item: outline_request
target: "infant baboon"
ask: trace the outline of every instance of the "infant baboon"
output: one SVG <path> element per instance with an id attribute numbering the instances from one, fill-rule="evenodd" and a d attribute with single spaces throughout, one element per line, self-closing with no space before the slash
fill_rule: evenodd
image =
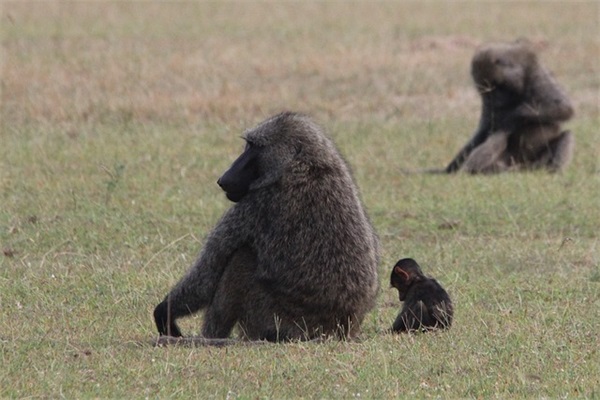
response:
<path id="1" fill-rule="evenodd" d="M 362 205 L 349 168 L 336 149 L 333 143 L 308 116 L 288 112 L 274 116 L 245 133 L 246 149 L 218 181 L 228 198 L 235 203 L 222 217 L 208 237 L 198 258 L 189 271 L 156 308 L 153 315 L 160 335 L 181 336 L 176 319 L 205 309 L 202 333 L 205 338 L 227 338 L 237 322 L 242 337 L 251 340 L 265 339 L 271 341 L 312 339 L 324 335 L 352 336 L 357 332 L 366 314 L 374 305 L 379 286 L 377 270 L 378 256 L 378 239 Z"/>
<path id="2" fill-rule="evenodd" d="M 547 70 L 540 64 L 534 51 L 528 42 L 521 40 L 514 43 L 493 43 L 478 49 L 472 61 L 471 74 L 482 101 L 482 111 L 478 128 L 470 140 L 447 167 L 444 172 L 453 173 L 461 169 L 471 173 L 493 173 L 511 170 L 545 168 L 553 172 L 563 168 L 571 161 L 574 143 L 574 138 L 571 131 L 561 131 L 561 123 L 571 118 L 574 112 L 570 101 Z"/>
<path id="3" fill-rule="evenodd" d="M 398 290 L 400 301 L 404 302 L 403 306 L 392 327 L 392 331 L 399 332 L 418 330 L 445 329 L 451 326 L 453 315 L 453 306 L 448 294 L 436 280 L 425 276 L 417 262 L 409 257 L 398 261 L 392 271 L 390 281 L 392 286 Z"/>

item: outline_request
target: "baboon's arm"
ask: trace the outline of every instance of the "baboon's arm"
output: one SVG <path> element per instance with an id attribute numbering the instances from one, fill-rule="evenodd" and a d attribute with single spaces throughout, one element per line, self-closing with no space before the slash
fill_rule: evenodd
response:
<path id="1" fill-rule="evenodd" d="M 542 124 L 559 122 L 569 120 L 574 114 L 574 109 L 572 103 L 547 70 L 541 67 L 536 70 L 529 79 L 529 85 L 522 97 L 523 101 L 514 111 L 511 115 L 515 118 L 521 121 L 537 122 Z"/>
<path id="2" fill-rule="evenodd" d="M 466 159 L 476 146 L 475 142 L 472 138 L 459 152 L 454 158 L 448 165 L 445 170 L 446 173 L 452 173 L 456 172 L 461 168 L 463 164 Z"/>
<path id="3" fill-rule="evenodd" d="M 169 294 L 181 302 L 186 303 L 185 307 L 191 312 L 195 312 L 211 301 L 220 278 L 231 257 L 248 239 L 248 222 L 243 216 L 242 207 L 233 207 L 227 211 L 207 238 L 199 256 L 183 279 L 175 287 Z"/>
<path id="4" fill-rule="evenodd" d="M 553 98 L 545 98 L 541 99 L 533 99 L 523 103 L 517 107 L 511 117 L 517 121 L 530 122 L 534 122 L 542 124 L 556 123 L 570 119 L 573 116 L 574 112 L 572 105 L 567 99 Z"/>
<path id="5" fill-rule="evenodd" d="M 495 164 L 498 159 L 505 150 L 507 146 L 509 133 L 508 131 L 498 131 L 491 133 L 485 142 L 478 146 L 470 155 L 464 163 L 464 170 L 471 173 L 479 173 L 489 171 L 491 167 Z"/>
<path id="6" fill-rule="evenodd" d="M 392 331 L 397 332 L 403 332 L 408 330 L 409 329 L 407 325 L 407 316 L 402 311 L 397 317 L 394 323 L 393 324 Z"/>
<path id="7" fill-rule="evenodd" d="M 226 212 L 212 232 L 208 236 L 199 256 L 188 272 L 175 286 L 162 302 L 155 308 L 154 317 L 160 334 L 174 336 L 182 336 L 175 322 L 177 318 L 191 314 L 205 307 L 211 302 L 225 267 L 236 250 L 249 241 L 249 226 L 253 226 L 246 218 L 243 205 L 239 204 Z"/>
<path id="8" fill-rule="evenodd" d="M 446 173 L 454 173 L 458 171 L 474 149 L 486 140 L 489 134 L 490 126 L 490 122 L 485 118 L 486 114 L 484 111 L 478 128 L 469 141 L 459 152 L 454 158 L 448 165 L 445 170 Z"/>

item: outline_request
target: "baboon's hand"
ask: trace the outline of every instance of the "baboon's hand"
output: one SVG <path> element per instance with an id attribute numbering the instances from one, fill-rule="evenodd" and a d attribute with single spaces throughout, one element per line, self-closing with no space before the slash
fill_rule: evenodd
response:
<path id="1" fill-rule="evenodd" d="M 154 313 L 155 322 L 159 333 L 162 336 L 182 337 L 182 335 L 172 316 L 169 316 L 168 303 L 166 299 L 155 308 Z"/>

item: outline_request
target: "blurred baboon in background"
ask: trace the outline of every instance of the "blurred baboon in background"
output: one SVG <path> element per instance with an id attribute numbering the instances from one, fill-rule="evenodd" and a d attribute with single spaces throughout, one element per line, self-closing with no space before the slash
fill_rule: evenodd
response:
<path id="1" fill-rule="evenodd" d="M 560 170 L 571 161 L 574 144 L 574 138 L 571 132 L 561 130 L 561 123 L 571 118 L 574 112 L 570 101 L 547 70 L 540 64 L 531 44 L 523 40 L 512 43 L 494 43 L 485 45 L 477 50 L 472 61 L 471 74 L 482 101 L 482 110 L 479 125 L 473 136 L 444 170 L 448 173 L 454 173 L 462 169 L 471 173 L 493 173 L 511 170 L 545 168 L 553 172 Z"/>
<path id="2" fill-rule="evenodd" d="M 404 332 L 418 330 L 445 329 L 451 326 L 453 315 L 453 305 L 448 294 L 437 281 L 424 275 L 418 263 L 409 257 L 398 261 L 392 271 L 390 279 L 391 286 L 397 289 L 399 293 L 399 299 L 403 302 L 403 306 L 392 327 L 392 332 Z"/>
<path id="3" fill-rule="evenodd" d="M 155 321 L 160 335 L 181 336 L 176 319 L 205 309 L 202 333 L 205 338 L 227 338 L 237 322 L 242 337 L 250 340 L 265 339 L 271 341 L 312 339 L 322 335 L 351 336 L 357 333 L 366 313 L 374 306 L 379 286 L 377 269 L 378 257 L 378 239 L 363 207 L 349 168 L 336 149 L 333 143 L 308 116 L 287 112 L 272 117 L 245 133 L 246 149 L 218 181 L 228 198 L 235 203 L 222 217 L 208 237 L 197 260 L 154 311 Z"/>

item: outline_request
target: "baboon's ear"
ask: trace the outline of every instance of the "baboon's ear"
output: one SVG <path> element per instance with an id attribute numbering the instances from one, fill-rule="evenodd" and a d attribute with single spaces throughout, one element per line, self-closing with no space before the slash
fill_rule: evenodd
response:
<path id="1" fill-rule="evenodd" d="M 394 268 L 394 272 L 398 275 L 402 277 L 408 282 L 410 279 L 410 275 L 399 266 L 395 266 Z"/>

